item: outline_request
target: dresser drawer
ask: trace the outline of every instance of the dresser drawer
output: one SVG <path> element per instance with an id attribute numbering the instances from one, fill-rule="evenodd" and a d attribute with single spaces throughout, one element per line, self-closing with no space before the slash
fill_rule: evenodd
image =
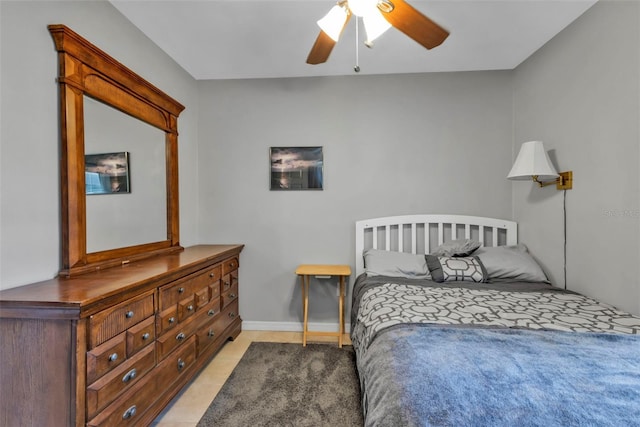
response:
<path id="1" fill-rule="evenodd" d="M 226 308 L 222 310 L 220 317 L 221 325 L 223 330 L 227 328 L 239 315 L 238 310 L 238 299 L 229 304 Z"/>
<path id="2" fill-rule="evenodd" d="M 109 404 L 123 392 L 130 388 L 155 366 L 155 345 L 147 346 L 147 347 L 136 355 L 120 366 L 87 387 L 87 407 L 88 417 L 91 418 L 96 415 L 98 411 L 105 407 Z"/>
<path id="3" fill-rule="evenodd" d="M 178 349 L 170 354 L 158 365 L 154 371 L 154 376 L 157 378 L 159 390 L 165 390 L 185 373 L 194 364 L 196 357 L 196 337 L 192 336 Z"/>
<path id="4" fill-rule="evenodd" d="M 210 298 L 212 299 L 217 297 L 220 295 L 221 281 L 219 280 L 209 286 L 210 292 Z"/>
<path id="5" fill-rule="evenodd" d="M 126 339 L 127 357 L 130 357 L 148 345 L 154 342 L 156 337 L 155 328 L 155 320 L 153 316 L 136 325 L 126 331 Z"/>
<path id="6" fill-rule="evenodd" d="M 177 313 L 179 322 L 183 321 L 187 318 L 195 313 L 196 306 L 195 303 L 195 295 L 191 294 L 189 297 L 182 300 L 178 302 L 178 309 Z"/>
<path id="7" fill-rule="evenodd" d="M 158 389 L 157 384 L 158 384 L 155 370 L 142 378 L 128 390 L 126 391 L 112 403 L 104 409 L 94 418 L 87 423 L 88 427 L 134 426 L 139 425 L 138 420 L 141 420 L 143 414 L 157 399 L 166 388 Z"/>
<path id="8" fill-rule="evenodd" d="M 206 305 L 209 302 L 210 298 L 211 291 L 209 286 L 208 285 L 206 286 L 195 293 L 195 297 L 196 309 L 199 309 Z"/>
<path id="9" fill-rule="evenodd" d="M 161 310 L 166 309 L 195 294 L 200 295 L 208 301 L 210 297 L 209 293 L 203 294 L 202 291 L 207 289 L 220 282 L 222 266 L 218 265 L 193 274 L 177 282 L 161 287 L 159 294 L 159 305 Z"/>
<path id="10" fill-rule="evenodd" d="M 233 257 L 226 260 L 222 263 L 222 274 L 223 276 L 230 273 L 230 272 L 238 269 L 239 267 L 239 258 L 237 257 Z"/>
<path id="11" fill-rule="evenodd" d="M 223 276 L 221 283 L 221 292 L 225 292 L 226 291 L 232 287 L 238 284 L 238 272 L 239 271 L 235 270 Z"/>
<path id="12" fill-rule="evenodd" d="M 123 363 L 126 359 L 126 335 L 123 333 L 105 342 L 87 353 L 87 382 L 90 383 L 96 380 L 106 373 Z"/>
<path id="13" fill-rule="evenodd" d="M 222 267 L 223 266 L 219 265 L 214 268 L 213 277 L 209 283 L 209 293 L 210 293 L 209 297 L 212 299 L 217 297 L 220 293 L 220 282 L 222 279 Z"/>
<path id="14" fill-rule="evenodd" d="M 220 280 L 222 276 L 222 266 L 218 264 L 218 265 L 206 269 L 200 273 L 196 273 L 192 280 L 193 286 L 194 291 L 207 287 Z"/>
<path id="15" fill-rule="evenodd" d="M 200 322 L 206 321 L 203 319 L 209 319 L 220 314 L 221 308 L 220 302 L 220 298 L 214 298 L 211 302 L 201 309 L 202 312 L 198 315 L 200 319 Z"/>
<path id="16" fill-rule="evenodd" d="M 198 356 L 203 353 L 203 351 L 221 337 L 221 335 L 225 328 L 225 323 L 222 316 L 218 315 L 204 323 L 199 329 L 196 335 L 197 339 Z"/>
<path id="17" fill-rule="evenodd" d="M 236 282 L 231 288 L 223 292 L 221 298 L 222 310 L 238 298 L 238 285 Z"/>
<path id="18" fill-rule="evenodd" d="M 158 335 L 159 335 L 173 328 L 178 325 L 177 318 L 177 306 L 173 306 L 158 314 Z"/>
<path id="19" fill-rule="evenodd" d="M 162 359 L 176 348 L 185 342 L 195 333 L 197 326 L 196 318 L 195 316 L 182 323 L 178 324 L 178 327 L 172 329 L 158 337 L 157 342 L 156 340 L 157 346 L 158 360 Z"/>
<path id="20" fill-rule="evenodd" d="M 154 292 L 151 291 L 98 313 L 90 317 L 89 324 L 90 333 L 89 338 L 89 347 L 92 348 L 104 342 L 154 314 Z"/>
<path id="21" fill-rule="evenodd" d="M 193 293 L 191 284 L 193 284 L 189 278 L 185 278 L 175 283 L 161 287 L 159 291 L 159 306 L 160 310 L 164 310 L 177 304 L 181 300 L 186 298 Z"/>

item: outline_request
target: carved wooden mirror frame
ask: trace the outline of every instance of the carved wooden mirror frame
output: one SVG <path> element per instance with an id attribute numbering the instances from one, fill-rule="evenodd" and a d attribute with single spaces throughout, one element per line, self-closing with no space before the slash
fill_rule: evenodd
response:
<path id="1" fill-rule="evenodd" d="M 182 249 L 179 243 L 178 151 L 177 119 L 184 107 L 179 103 L 64 25 L 48 25 L 49 30 L 54 40 L 59 62 L 61 146 L 61 216 L 62 264 L 61 275 L 70 276 L 117 265 L 155 255 Z M 113 249 L 87 254 L 85 174 L 84 115 L 84 94 L 94 98 L 165 132 L 166 182 L 166 212 L 167 240 Z"/>

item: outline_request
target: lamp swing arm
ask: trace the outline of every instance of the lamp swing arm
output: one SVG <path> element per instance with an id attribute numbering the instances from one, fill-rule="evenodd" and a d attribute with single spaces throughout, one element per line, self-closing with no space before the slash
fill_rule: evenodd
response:
<path id="1" fill-rule="evenodd" d="M 556 185 L 558 189 L 572 189 L 572 183 L 573 179 L 572 175 L 572 171 L 568 171 L 566 172 L 560 172 L 558 177 L 554 180 L 548 181 L 541 181 L 538 179 L 538 175 L 533 175 L 532 180 L 537 183 L 539 187 L 544 187 L 552 185 Z"/>

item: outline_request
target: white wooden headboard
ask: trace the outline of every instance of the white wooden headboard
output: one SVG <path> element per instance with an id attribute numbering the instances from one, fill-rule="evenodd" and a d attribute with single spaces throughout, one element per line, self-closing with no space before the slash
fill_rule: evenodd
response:
<path id="1" fill-rule="evenodd" d="M 478 241 L 484 246 L 490 246 L 513 245 L 517 244 L 517 223 L 512 221 L 482 217 L 455 215 L 440 215 L 420 214 L 378 218 L 356 221 L 356 243 L 355 248 L 356 270 L 356 277 L 364 272 L 363 251 L 371 248 L 416 254 L 421 253 L 428 254 L 432 249 L 447 241 L 459 239 L 473 239 Z"/>

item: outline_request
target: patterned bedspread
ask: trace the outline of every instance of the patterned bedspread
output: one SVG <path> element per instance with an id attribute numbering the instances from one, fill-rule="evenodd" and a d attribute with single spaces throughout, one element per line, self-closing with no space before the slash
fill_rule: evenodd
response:
<path id="1" fill-rule="evenodd" d="M 354 286 L 351 325 L 351 337 L 356 353 L 366 426 L 489 425 L 546 425 L 640 425 L 640 318 L 582 295 L 540 283 L 522 283 L 504 282 L 484 284 L 444 283 L 377 276 L 369 278 L 360 276 Z M 549 410 L 550 393 L 561 400 L 559 406 Z M 465 402 L 475 396 L 481 396 L 479 400 Z M 604 379 L 596 386 L 594 378 Z M 607 354 L 595 354 L 600 350 L 607 350 Z M 534 366 L 538 361 L 549 366 Z"/>
<path id="2" fill-rule="evenodd" d="M 530 284 L 511 284 L 515 290 L 505 290 L 509 285 L 503 284 L 500 289 L 469 287 L 442 287 L 436 283 L 425 281 L 419 285 L 389 282 L 384 278 L 381 283 L 362 292 L 352 338 L 356 347 L 366 349 L 372 340 L 380 331 L 395 325 L 411 323 L 425 323 L 447 325 L 474 325 L 512 328 L 545 329 L 580 332 L 603 332 L 640 334 L 640 318 L 634 316 L 582 295 L 557 289 L 543 284 L 530 291 Z"/>

